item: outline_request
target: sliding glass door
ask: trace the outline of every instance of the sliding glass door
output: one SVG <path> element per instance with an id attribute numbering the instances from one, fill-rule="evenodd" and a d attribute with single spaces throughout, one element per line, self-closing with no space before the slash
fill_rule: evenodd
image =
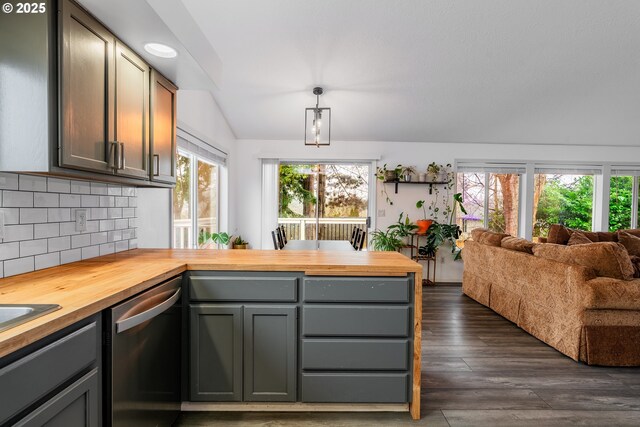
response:
<path id="1" fill-rule="evenodd" d="M 370 163 L 304 163 L 282 162 L 279 169 L 279 206 L 278 223 L 284 225 L 288 239 L 299 240 L 349 240 L 355 227 L 367 230 L 369 211 L 369 195 Z"/>

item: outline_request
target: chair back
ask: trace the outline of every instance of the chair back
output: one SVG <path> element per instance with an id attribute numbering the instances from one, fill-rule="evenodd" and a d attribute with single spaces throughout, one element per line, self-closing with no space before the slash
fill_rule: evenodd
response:
<path id="1" fill-rule="evenodd" d="M 272 238 L 275 250 L 279 250 L 281 249 L 279 245 L 278 240 L 279 240 L 276 234 L 276 231 L 271 231 Z"/>
<path id="2" fill-rule="evenodd" d="M 354 227 L 352 231 L 351 237 L 349 241 L 350 241 L 351 245 L 355 247 L 355 243 L 357 234 L 359 229 L 358 227 Z"/>
<path id="3" fill-rule="evenodd" d="M 361 251 L 363 247 L 364 242 L 366 238 L 366 231 L 360 229 L 359 237 L 354 248 L 358 251 Z"/>
<path id="4" fill-rule="evenodd" d="M 354 239 L 351 243 L 352 247 L 357 250 L 358 243 L 359 241 L 362 230 L 358 227 L 356 227 L 355 229 L 354 227 L 355 234 Z"/>
<path id="5" fill-rule="evenodd" d="M 288 241 L 287 238 L 285 229 L 284 225 L 281 224 L 278 229 L 280 230 L 281 237 L 284 244 L 286 245 Z"/>

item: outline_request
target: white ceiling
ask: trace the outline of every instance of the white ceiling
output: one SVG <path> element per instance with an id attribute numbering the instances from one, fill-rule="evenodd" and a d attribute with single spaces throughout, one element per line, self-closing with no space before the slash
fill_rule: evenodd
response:
<path id="1" fill-rule="evenodd" d="M 209 85 L 238 139 L 303 139 L 305 108 L 316 102 L 310 90 L 318 84 L 326 89 L 320 104 L 332 107 L 332 139 L 353 140 L 640 145 L 640 0 L 284 0 L 147 0 L 164 23 L 214 84 Z M 184 17 L 180 25 L 170 19 L 173 14 L 159 6 L 177 2 Z M 221 71 L 206 62 L 206 51 L 219 57 Z M 105 20 L 109 26 L 125 19 L 116 15 Z M 119 8 L 133 8 L 130 1 L 118 0 Z M 82 0 L 98 9 L 99 0 Z"/>

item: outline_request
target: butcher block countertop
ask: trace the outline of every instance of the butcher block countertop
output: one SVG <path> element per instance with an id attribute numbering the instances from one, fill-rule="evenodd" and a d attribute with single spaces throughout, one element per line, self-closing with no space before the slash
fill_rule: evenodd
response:
<path id="1" fill-rule="evenodd" d="M 405 275 L 409 273 L 417 273 L 416 282 L 421 278 L 421 266 L 396 252 L 355 252 L 289 251 L 257 250 L 187 250 L 137 249 L 20 275 L 0 280 L 0 304 L 60 304 L 61 309 L 12 328 L 0 333 L 0 357 L 7 355 L 80 320 L 97 313 L 186 270 L 285 271 L 303 272 L 310 275 Z"/>

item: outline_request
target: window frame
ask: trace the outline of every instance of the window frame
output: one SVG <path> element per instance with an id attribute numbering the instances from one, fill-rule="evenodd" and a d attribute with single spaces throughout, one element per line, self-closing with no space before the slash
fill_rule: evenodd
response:
<path id="1" fill-rule="evenodd" d="M 198 198 L 197 194 L 198 176 L 198 162 L 202 162 L 216 166 L 215 170 L 217 191 L 217 197 L 215 213 L 216 217 L 216 228 L 215 232 L 219 232 L 220 228 L 220 192 L 221 190 L 220 179 L 222 164 L 211 159 L 203 157 L 183 148 L 178 148 L 177 155 L 189 158 L 191 166 L 189 179 L 190 199 L 191 240 L 192 244 L 189 249 L 199 249 L 198 244 Z M 175 220 L 173 206 L 175 187 L 172 191 L 171 201 L 172 205 L 171 214 L 171 248 L 176 250 L 175 243 Z"/>

